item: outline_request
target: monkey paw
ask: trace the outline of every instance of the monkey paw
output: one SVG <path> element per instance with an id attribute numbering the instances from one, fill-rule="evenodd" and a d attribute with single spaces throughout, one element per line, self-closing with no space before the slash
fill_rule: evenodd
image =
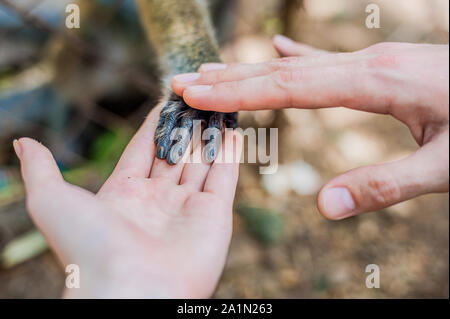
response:
<path id="1" fill-rule="evenodd" d="M 160 159 L 165 159 L 171 165 L 175 165 L 181 160 L 191 141 L 193 132 L 194 121 L 198 120 L 206 124 L 201 126 L 204 130 L 203 137 L 207 141 L 203 151 L 204 160 L 209 163 L 213 162 L 216 158 L 221 144 L 221 135 L 225 127 L 234 128 L 237 126 L 237 113 L 223 113 L 197 110 L 190 107 L 184 102 L 182 98 L 172 93 L 167 101 L 161 110 L 159 122 L 155 133 L 156 153 L 156 157 Z"/>

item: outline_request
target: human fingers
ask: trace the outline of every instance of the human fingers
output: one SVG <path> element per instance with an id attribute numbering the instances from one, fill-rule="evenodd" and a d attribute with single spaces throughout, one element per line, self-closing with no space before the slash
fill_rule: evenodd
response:
<path id="1" fill-rule="evenodd" d="M 196 191 L 202 191 L 203 189 L 206 178 L 211 167 L 211 163 L 207 163 L 203 160 L 202 155 L 202 146 L 200 142 L 195 148 L 192 154 L 192 162 L 186 163 L 183 170 L 180 182 L 180 185 L 189 185 L 193 187 Z"/>
<path id="2" fill-rule="evenodd" d="M 175 76 L 172 82 L 172 88 L 175 93 L 182 96 L 184 91 L 188 86 L 193 85 L 211 84 L 216 83 L 234 81 L 264 75 L 271 72 L 272 68 L 268 63 L 249 64 L 245 63 L 227 64 L 212 63 L 208 64 L 204 64 L 199 68 L 198 73 L 192 73 L 182 74 Z"/>
<path id="3" fill-rule="evenodd" d="M 180 183 L 181 177 L 184 167 L 186 163 L 186 158 L 190 155 L 192 148 L 192 143 L 190 143 L 184 154 L 182 159 L 174 165 L 170 164 L 164 159 L 155 158 L 153 165 L 151 169 L 150 176 L 151 179 L 162 178 L 166 179 L 173 183 L 178 185 Z"/>
<path id="4" fill-rule="evenodd" d="M 335 107 L 342 106 L 371 112 L 382 113 L 388 113 L 386 100 L 390 91 L 382 90 L 383 86 L 373 76 L 365 60 L 353 63 L 330 66 L 285 69 L 272 72 L 266 75 L 248 78 L 242 80 L 227 82 L 222 82 L 211 85 L 199 85 L 189 86 L 184 90 L 183 97 L 187 104 L 197 109 L 230 112 L 241 110 L 276 109 L 292 107 L 301 108 Z"/>
<path id="5" fill-rule="evenodd" d="M 265 62 L 252 64 L 244 63 L 222 64 L 215 63 L 203 64 L 199 69 L 198 73 L 193 73 L 181 74 L 174 77 L 172 81 L 172 88 L 176 94 L 182 96 L 186 87 L 201 85 L 212 85 L 225 82 L 239 81 L 271 74 L 277 72 L 293 72 L 296 70 L 301 71 L 302 68 L 306 68 L 330 66 L 334 66 L 351 63 L 369 59 L 369 54 L 364 54 L 358 53 L 340 53 L 321 55 L 316 55 L 301 57 L 288 57 L 279 59 L 275 59 Z"/>
<path id="6" fill-rule="evenodd" d="M 226 131 L 223 140 L 222 148 L 215 162 L 213 163 L 206 179 L 203 191 L 212 193 L 222 198 L 231 205 L 233 201 L 234 197 L 239 174 L 239 165 L 242 149 L 242 136 L 240 133 L 232 131 Z"/>
<path id="7" fill-rule="evenodd" d="M 155 149 L 154 136 L 161 108 L 161 105 L 159 105 L 153 109 L 138 131 L 131 140 L 127 146 L 113 172 L 111 178 L 123 176 L 130 177 L 148 177 L 155 157 Z"/>

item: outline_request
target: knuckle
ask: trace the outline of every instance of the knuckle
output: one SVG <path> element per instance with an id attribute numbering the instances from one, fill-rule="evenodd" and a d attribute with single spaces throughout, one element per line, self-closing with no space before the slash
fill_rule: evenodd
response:
<path id="1" fill-rule="evenodd" d="M 283 90 L 287 90 L 292 84 L 293 81 L 298 80 L 301 78 L 301 72 L 296 71 L 295 74 L 293 71 L 289 70 L 279 70 L 281 71 L 277 71 L 273 74 L 273 78 L 277 86 Z"/>
<path id="2" fill-rule="evenodd" d="M 213 71 L 211 71 L 205 74 L 207 78 L 209 75 L 209 79 L 208 77 L 207 80 L 215 82 L 223 82 L 226 77 L 223 72 Z"/>
<path id="3" fill-rule="evenodd" d="M 294 71 L 288 70 L 286 71 L 278 71 L 274 73 L 273 78 L 276 87 L 281 91 L 284 96 L 285 102 L 285 107 L 293 107 L 294 101 L 293 93 L 292 92 L 292 88 L 295 82 L 299 81 L 303 77 L 301 71 Z"/>
<path id="4" fill-rule="evenodd" d="M 291 66 L 293 62 L 294 62 L 298 59 L 295 57 L 283 57 L 285 58 L 274 59 L 268 62 L 267 63 L 267 64 L 272 72 L 275 72 L 285 70 Z"/>
<path id="5" fill-rule="evenodd" d="M 380 175 L 376 176 L 371 176 L 368 183 L 368 193 L 370 199 L 375 203 L 380 205 L 385 206 L 398 202 L 401 198 L 401 190 L 398 184 L 393 178 L 386 175 Z"/>
<path id="6" fill-rule="evenodd" d="M 208 70 L 201 72 L 200 78 L 200 82 L 205 83 L 225 82 L 231 79 L 237 75 L 237 71 L 230 68 L 226 68 L 228 69 L 220 70 Z"/>

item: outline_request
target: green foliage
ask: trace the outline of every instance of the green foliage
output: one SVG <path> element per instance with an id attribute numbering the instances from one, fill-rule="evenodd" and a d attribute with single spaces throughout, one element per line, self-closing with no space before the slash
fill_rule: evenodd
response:
<path id="1" fill-rule="evenodd" d="M 99 171 L 103 178 L 107 178 L 111 173 L 119 159 L 122 153 L 130 139 L 129 135 L 125 132 L 118 130 L 116 131 L 108 131 L 99 137 L 97 139 L 94 143 L 92 150 L 92 160 L 94 164 Z"/>
<path id="2" fill-rule="evenodd" d="M 284 27 L 283 23 L 279 17 L 269 17 L 271 18 L 267 18 L 264 22 L 264 30 L 266 34 L 272 35 L 279 34 L 283 33 L 284 29 Z"/>
<path id="3" fill-rule="evenodd" d="M 69 169 L 63 172 L 64 179 L 71 184 L 82 186 L 89 184 L 89 181 L 96 180 L 104 181 L 111 174 L 130 138 L 128 133 L 118 130 L 116 131 L 108 131 L 98 137 L 93 144 L 91 160 L 79 167 Z"/>
<path id="4" fill-rule="evenodd" d="M 317 291 L 326 291 L 329 289 L 330 285 L 330 283 L 327 277 L 323 274 L 315 278 L 315 279 L 313 283 L 314 289 Z"/>
<path id="5" fill-rule="evenodd" d="M 38 230 L 33 230 L 16 238 L 7 244 L 0 252 L 0 267 L 6 269 L 11 268 L 41 254 L 48 249 L 48 244 L 43 236 Z"/>
<path id="6" fill-rule="evenodd" d="M 88 163 L 82 166 L 74 168 L 67 170 L 62 173 L 64 178 L 68 183 L 80 186 L 84 186 L 89 183 L 87 182 L 90 180 L 95 179 L 93 178 L 100 179 L 98 173 L 95 168 L 95 166 L 88 162 Z"/>
<path id="7" fill-rule="evenodd" d="M 12 68 L 6 67 L 2 67 L 4 68 L 0 68 L 0 93 L 3 91 L 8 91 L 5 89 L 9 88 L 10 84 L 14 82 L 15 76 L 17 75 L 14 69 Z"/>
<path id="8" fill-rule="evenodd" d="M 242 205 L 237 208 L 237 212 L 243 219 L 250 234 L 261 243 L 270 245 L 279 242 L 282 238 L 284 234 L 284 222 L 281 215 L 279 213 L 263 208 L 254 207 L 245 205 Z"/>

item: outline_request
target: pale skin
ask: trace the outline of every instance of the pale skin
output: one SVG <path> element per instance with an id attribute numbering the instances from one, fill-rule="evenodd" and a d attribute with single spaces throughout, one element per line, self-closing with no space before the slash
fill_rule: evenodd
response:
<path id="1" fill-rule="evenodd" d="M 235 163 L 181 163 L 170 167 L 166 162 L 155 158 L 154 134 L 160 110 L 158 106 L 149 116 L 127 147 L 113 173 L 96 194 L 65 182 L 49 150 L 38 142 L 28 138 L 22 138 L 13 144 L 21 163 L 22 173 L 26 188 L 28 209 L 37 227 L 41 230 L 63 265 L 76 264 L 80 267 L 81 288 L 77 289 L 66 289 L 63 296 L 71 298 L 201 298 L 211 297 L 224 267 L 232 231 L 232 207 L 238 176 L 238 165 L 241 148 L 241 136 L 234 133 L 227 133 L 221 152 L 235 152 Z"/>
<path id="2" fill-rule="evenodd" d="M 390 115 L 407 125 L 419 148 L 416 152 L 405 158 L 394 162 L 373 165 L 354 169 L 331 180 L 320 191 L 318 197 L 318 209 L 325 217 L 336 220 L 381 209 L 423 194 L 449 191 L 449 45 L 439 45 L 396 43 L 380 43 L 356 52 L 346 53 L 330 53 L 301 44 L 278 35 L 274 40 L 274 46 L 283 58 L 256 64 L 205 64 L 195 73 L 176 76 L 172 83 L 172 89 L 192 107 L 200 109 L 228 112 L 263 109 L 344 107 L 369 112 Z"/>

